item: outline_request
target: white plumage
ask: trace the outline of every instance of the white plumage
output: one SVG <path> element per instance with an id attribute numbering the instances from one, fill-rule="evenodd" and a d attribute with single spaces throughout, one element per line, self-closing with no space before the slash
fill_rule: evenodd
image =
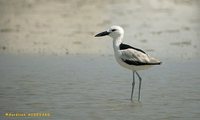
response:
<path id="1" fill-rule="evenodd" d="M 160 65 L 161 63 L 159 60 L 146 54 L 143 50 L 136 48 L 133 47 L 129 45 L 125 44 L 122 43 L 123 38 L 124 34 L 124 29 L 119 26 L 113 26 L 107 30 L 96 35 L 95 37 L 99 37 L 103 36 L 108 35 L 112 38 L 113 38 L 113 47 L 116 60 L 120 65 L 124 67 L 133 71 L 133 79 L 131 97 L 131 101 L 132 99 L 134 89 L 135 81 L 134 73 L 135 75 L 135 72 L 139 79 L 139 88 L 138 101 L 140 100 L 140 96 L 141 82 L 142 80 L 140 76 L 137 72 L 138 71 L 147 69 L 155 65 Z"/>

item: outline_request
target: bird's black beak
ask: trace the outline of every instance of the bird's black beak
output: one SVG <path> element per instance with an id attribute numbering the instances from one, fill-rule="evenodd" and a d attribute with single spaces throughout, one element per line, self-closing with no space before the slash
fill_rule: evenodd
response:
<path id="1" fill-rule="evenodd" d="M 109 32 L 105 31 L 100 33 L 99 33 L 94 36 L 96 37 L 100 37 L 105 36 L 111 34 Z"/>

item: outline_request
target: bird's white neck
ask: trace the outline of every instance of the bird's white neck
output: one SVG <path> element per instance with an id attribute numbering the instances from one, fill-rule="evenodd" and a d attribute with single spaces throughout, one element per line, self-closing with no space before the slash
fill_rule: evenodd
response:
<path id="1" fill-rule="evenodd" d="M 120 49 L 119 48 L 119 47 L 122 42 L 123 36 L 118 36 L 120 37 L 113 38 L 113 47 L 115 51 Z"/>

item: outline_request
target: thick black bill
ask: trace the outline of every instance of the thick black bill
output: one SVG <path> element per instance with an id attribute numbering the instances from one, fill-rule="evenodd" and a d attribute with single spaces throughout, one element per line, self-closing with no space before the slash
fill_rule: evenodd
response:
<path id="1" fill-rule="evenodd" d="M 100 33 L 96 35 L 95 36 L 95 37 L 99 37 L 109 35 L 109 32 L 105 31 Z"/>

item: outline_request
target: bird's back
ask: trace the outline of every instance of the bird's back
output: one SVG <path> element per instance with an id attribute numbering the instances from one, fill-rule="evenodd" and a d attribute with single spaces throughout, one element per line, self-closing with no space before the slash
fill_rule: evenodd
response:
<path id="1" fill-rule="evenodd" d="M 121 43 L 119 47 L 119 51 L 114 51 L 119 53 L 115 53 L 115 57 L 116 57 L 118 63 L 124 67 L 129 69 L 137 71 L 137 70 L 141 70 L 146 69 L 154 65 L 158 65 L 162 63 L 157 59 L 153 57 L 152 57 L 147 54 L 142 50 L 131 46 L 126 44 Z"/>

